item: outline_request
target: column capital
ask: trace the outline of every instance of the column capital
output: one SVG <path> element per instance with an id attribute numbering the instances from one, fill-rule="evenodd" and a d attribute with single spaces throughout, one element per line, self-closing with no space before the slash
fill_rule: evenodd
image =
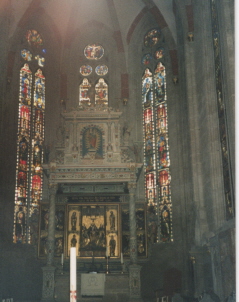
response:
<path id="1" fill-rule="evenodd" d="M 134 192 L 135 191 L 137 187 L 137 183 L 135 182 L 128 182 L 128 188 L 130 192 Z"/>
<path id="2" fill-rule="evenodd" d="M 49 185 L 48 186 L 50 195 L 56 194 L 58 188 L 58 184 L 54 183 L 49 183 Z"/>

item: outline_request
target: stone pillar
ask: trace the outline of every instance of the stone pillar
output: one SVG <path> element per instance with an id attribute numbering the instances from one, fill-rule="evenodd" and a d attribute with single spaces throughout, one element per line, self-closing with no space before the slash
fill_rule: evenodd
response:
<path id="1" fill-rule="evenodd" d="M 210 253 L 207 247 L 199 247 L 197 246 L 190 250 L 190 259 L 192 263 L 193 268 L 194 284 L 194 297 L 196 298 L 200 296 L 203 292 L 213 288 L 212 271 L 211 264 L 211 260 Z"/>
<path id="2" fill-rule="evenodd" d="M 141 285 L 140 274 L 141 266 L 137 264 L 137 240 L 136 219 L 135 194 L 136 188 L 136 183 L 129 183 L 128 186 L 130 196 L 129 207 L 130 229 L 130 259 L 131 263 L 129 266 L 129 279 L 130 297 L 130 301 L 143 301 L 141 298 Z"/>
<path id="3" fill-rule="evenodd" d="M 128 186 L 130 197 L 129 205 L 129 209 L 130 229 L 130 260 L 132 264 L 136 264 L 137 262 L 137 243 L 136 224 L 136 220 L 135 203 L 135 199 L 136 183 L 129 183 Z"/>
<path id="4" fill-rule="evenodd" d="M 47 265 L 52 265 L 53 263 L 54 254 L 55 238 L 55 200 L 56 196 L 57 186 L 56 184 L 50 184 L 49 187 L 49 194 L 50 192 L 49 201 L 49 214 L 48 229 L 47 248 Z"/>
<path id="5" fill-rule="evenodd" d="M 48 229 L 47 250 L 47 264 L 46 266 L 42 268 L 43 272 L 43 281 L 42 296 L 42 300 L 40 301 L 54 301 L 54 288 L 55 282 L 54 278 L 55 268 L 53 265 L 54 254 L 55 238 L 55 200 L 57 188 L 57 184 L 50 184 L 49 187 L 49 194 L 50 192 L 49 201 L 49 214 Z"/>
<path id="6" fill-rule="evenodd" d="M 130 300 L 128 301 L 135 301 L 139 302 L 143 301 L 141 297 L 141 285 L 140 274 L 141 266 L 136 264 L 131 264 L 129 267 L 129 282 L 130 296 Z"/>

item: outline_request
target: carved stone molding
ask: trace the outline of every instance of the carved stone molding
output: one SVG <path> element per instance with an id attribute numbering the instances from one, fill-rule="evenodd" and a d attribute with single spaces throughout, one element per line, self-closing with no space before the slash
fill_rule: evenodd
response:
<path id="1" fill-rule="evenodd" d="M 130 297 L 130 302 L 132 298 L 133 299 L 137 299 L 137 301 L 142 301 L 141 298 L 141 287 L 140 274 L 141 266 L 134 264 L 129 266 L 129 277 Z"/>
<path id="2" fill-rule="evenodd" d="M 55 275 L 54 277 L 55 271 L 55 267 L 51 266 L 45 266 L 47 267 L 42 267 L 43 275 L 43 284 L 42 293 L 42 297 L 41 301 L 55 301 L 54 297 L 55 279 Z"/>

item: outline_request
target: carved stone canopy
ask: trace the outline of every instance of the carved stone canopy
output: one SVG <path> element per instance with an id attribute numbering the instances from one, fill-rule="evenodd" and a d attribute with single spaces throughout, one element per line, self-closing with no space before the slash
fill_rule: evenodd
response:
<path id="1" fill-rule="evenodd" d="M 43 166 L 48 175 L 49 174 L 51 182 L 59 183 L 99 182 L 135 182 L 138 174 L 142 166 L 142 163 L 135 163 L 133 158 L 130 158 L 127 145 L 126 147 L 122 138 L 121 131 L 120 117 L 123 112 L 115 111 L 109 108 L 105 109 L 90 108 L 86 110 L 74 110 L 70 112 L 66 112 L 62 113 L 62 117 L 63 121 L 62 126 L 58 130 L 55 151 L 55 159 L 48 165 Z"/>

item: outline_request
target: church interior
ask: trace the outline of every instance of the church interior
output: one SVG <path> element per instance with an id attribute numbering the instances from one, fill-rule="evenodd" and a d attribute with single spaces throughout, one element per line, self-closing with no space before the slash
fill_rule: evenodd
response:
<path id="1" fill-rule="evenodd" d="M 235 257 L 235 107 L 234 0 L 0 0 L 0 110 L 1 156 L 0 190 L 0 302 L 74 301 L 89 302 L 234 302 L 236 298 Z"/>

